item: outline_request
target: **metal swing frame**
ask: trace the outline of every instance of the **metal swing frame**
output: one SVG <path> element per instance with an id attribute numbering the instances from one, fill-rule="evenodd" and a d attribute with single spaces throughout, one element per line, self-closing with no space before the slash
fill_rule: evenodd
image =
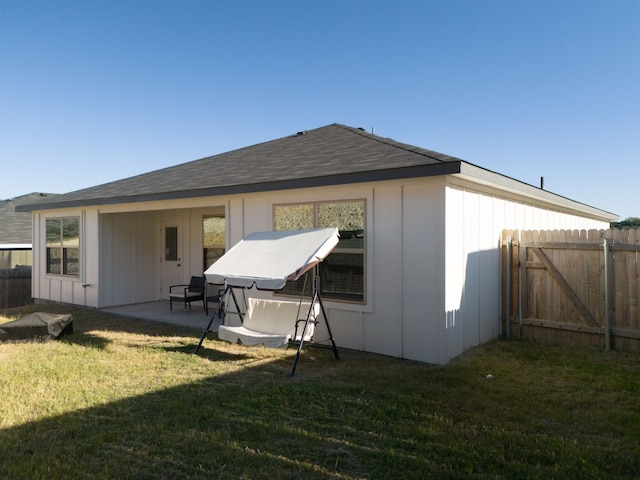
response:
<path id="1" fill-rule="evenodd" d="M 313 291 L 311 302 L 302 331 L 300 336 L 300 340 L 293 340 L 289 343 L 298 344 L 296 355 L 295 355 L 290 376 L 293 377 L 295 372 L 302 348 L 305 343 L 311 346 L 323 348 L 328 348 L 332 350 L 336 359 L 339 360 L 339 355 L 329 322 L 328 316 L 320 293 L 320 269 L 317 264 L 314 268 Z M 305 336 L 310 322 L 319 323 L 317 319 L 312 320 L 311 317 L 315 303 L 320 304 L 321 311 L 329 336 L 330 345 L 316 342 L 312 340 L 308 342 L 304 341 Z M 300 321 L 299 319 L 296 323 L 294 338 L 298 338 L 298 324 Z M 301 305 L 304 294 L 305 286 L 303 286 L 303 290 L 301 296 L 299 305 Z M 308 276 L 311 272 L 310 270 L 307 274 Z"/>
<path id="2" fill-rule="evenodd" d="M 303 346 L 305 345 L 323 348 L 328 348 L 332 350 L 335 358 L 339 361 L 339 354 L 329 322 L 328 316 L 320 293 L 320 270 L 317 264 L 314 269 L 312 288 L 312 297 L 310 306 L 305 319 L 296 319 L 294 339 L 298 337 L 298 333 L 299 323 L 304 322 L 299 340 L 290 340 L 288 343 L 297 344 L 297 349 L 290 374 L 290 378 L 294 376 Z M 212 333 L 216 331 L 211 329 L 214 320 L 218 319 L 223 323 L 227 313 L 238 314 L 242 323 L 244 319 L 244 312 L 240 307 L 233 287 L 226 285 L 225 290 L 221 298 L 226 299 L 230 296 L 236 309 L 235 311 L 228 311 L 226 308 L 226 301 L 220 300 L 217 307 L 201 337 L 194 353 L 198 352 L 208 333 Z M 320 321 L 316 318 L 312 319 L 312 313 L 317 302 L 320 306 L 321 311 L 329 336 L 330 344 L 319 343 L 312 340 L 305 342 L 304 338 L 311 322 L 317 325 Z M 306 281 L 311 270 L 306 275 L 300 299 L 299 308 L 302 303 L 306 286 Z M 242 289 L 245 308 L 246 310 L 246 304 L 245 289 Z"/>

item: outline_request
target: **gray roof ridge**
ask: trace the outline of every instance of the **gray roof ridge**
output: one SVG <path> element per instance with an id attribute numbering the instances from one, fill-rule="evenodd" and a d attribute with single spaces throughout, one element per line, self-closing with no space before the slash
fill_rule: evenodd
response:
<path id="1" fill-rule="evenodd" d="M 415 154 L 441 162 L 454 161 L 465 161 L 459 158 L 423 148 L 397 141 L 391 138 L 379 136 L 373 133 L 368 133 L 362 128 L 356 128 L 337 123 L 326 126 L 337 126 L 353 133 L 377 142 Z"/>
<path id="2" fill-rule="evenodd" d="M 10 197 L 5 199 L 0 199 L 0 203 L 7 202 L 19 202 L 23 200 L 27 200 L 27 198 L 36 197 L 42 197 L 53 196 L 58 195 L 53 193 L 39 192 L 31 192 L 31 193 L 20 195 L 14 197 Z"/>

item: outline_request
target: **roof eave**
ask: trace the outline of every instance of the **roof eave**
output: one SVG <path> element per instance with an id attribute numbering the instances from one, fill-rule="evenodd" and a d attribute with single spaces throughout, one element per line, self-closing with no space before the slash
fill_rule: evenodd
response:
<path id="1" fill-rule="evenodd" d="M 611 222 L 619 220 L 619 216 L 613 213 L 602 210 L 570 199 L 554 193 L 509 177 L 477 166 L 466 162 L 462 162 L 460 173 L 457 176 L 490 186 L 494 186 L 506 191 L 533 199 L 553 204 L 563 208 L 570 209 L 592 217 Z"/>

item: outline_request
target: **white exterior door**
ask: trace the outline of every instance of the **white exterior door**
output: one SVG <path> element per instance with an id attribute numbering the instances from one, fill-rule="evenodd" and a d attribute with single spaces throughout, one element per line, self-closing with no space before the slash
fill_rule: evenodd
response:
<path id="1" fill-rule="evenodd" d="M 161 299 L 169 299 L 169 294 L 170 286 L 184 283 L 183 274 L 183 240 L 182 223 L 181 218 L 171 218 L 163 219 L 161 228 L 162 242 L 161 240 L 162 249 L 160 261 L 161 261 Z"/>

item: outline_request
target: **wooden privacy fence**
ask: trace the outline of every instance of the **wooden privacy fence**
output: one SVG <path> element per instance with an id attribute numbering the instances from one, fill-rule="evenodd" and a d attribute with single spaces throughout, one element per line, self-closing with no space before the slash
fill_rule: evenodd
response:
<path id="1" fill-rule="evenodd" d="M 18 267 L 11 269 L 0 269 L 0 308 L 9 308 L 24 305 L 30 303 L 32 299 L 31 284 L 31 267 Z"/>
<path id="2" fill-rule="evenodd" d="M 639 262 L 640 230 L 539 231 L 504 230 L 502 234 L 502 305 L 504 334 L 512 338 L 526 338 L 541 342 L 581 346 L 596 345 L 628 351 L 640 351 L 640 299 Z"/>

